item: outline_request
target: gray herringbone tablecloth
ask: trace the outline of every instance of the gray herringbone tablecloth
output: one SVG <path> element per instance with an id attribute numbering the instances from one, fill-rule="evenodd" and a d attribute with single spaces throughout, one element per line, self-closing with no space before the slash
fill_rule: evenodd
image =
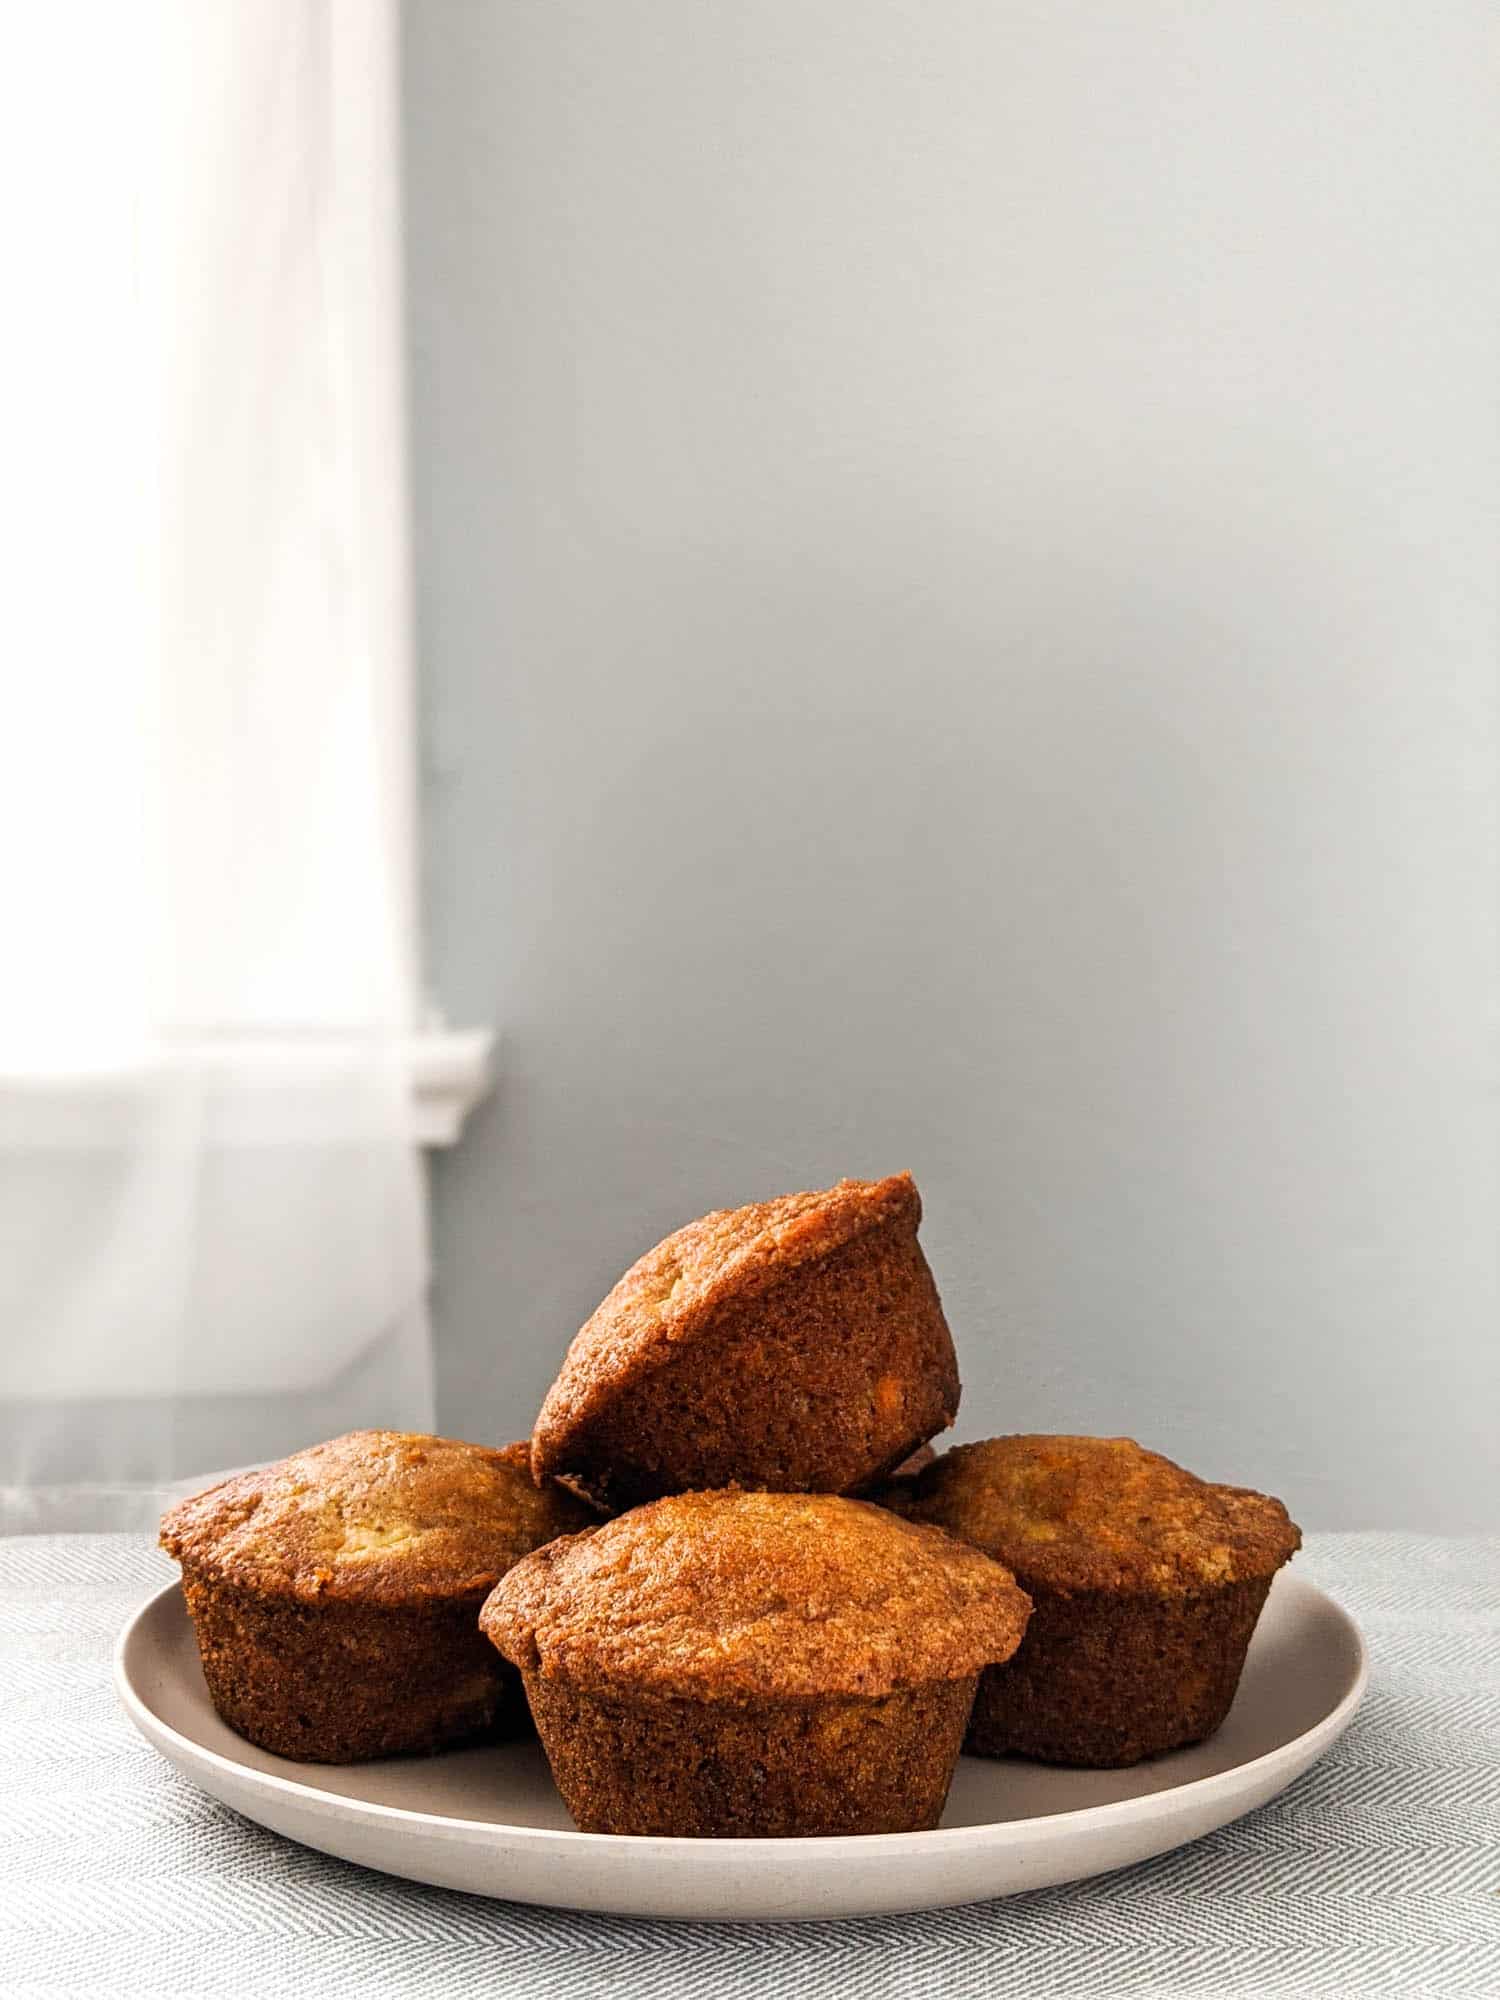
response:
<path id="1" fill-rule="evenodd" d="M 575 1916 L 477 1900 L 384 1878 L 287 1843 L 224 1810 L 160 1763 L 117 1711 L 108 1676 L 112 1638 L 133 1605 L 171 1572 L 141 1536 L 26 1537 L 0 1542 L 0 1994 L 51 1995 L 443 1996 L 608 1996 L 608 2000 L 785 2000 L 801 1994 L 855 1995 L 860 2000 L 1127 1995 L 1223 2000 L 1231 1996 L 1500 1996 L 1500 1542 L 1347 1535 L 1313 1537 L 1298 1565 L 1341 1599 L 1362 1622 L 1374 1653 L 1366 1707 L 1341 1745 L 1283 1798 L 1195 1846 L 1100 1880 L 947 1912 L 819 1925 L 683 1926 Z"/>

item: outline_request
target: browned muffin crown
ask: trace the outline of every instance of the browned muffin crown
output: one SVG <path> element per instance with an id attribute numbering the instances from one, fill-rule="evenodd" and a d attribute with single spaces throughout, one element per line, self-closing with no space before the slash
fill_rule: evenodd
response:
<path id="1" fill-rule="evenodd" d="M 1169 1594 L 1270 1577 L 1300 1544 L 1300 1533 L 1280 1501 L 1250 1490 L 1208 1483 L 1131 1439 L 1017 1434 L 953 1448 L 912 1481 L 881 1496 L 904 1515 L 944 1527 L 1004 1561 L 1025 1583 L 1063 1594 L 1098 1590 Z"/>
<path id="2" fill-rule="evenodd" d="M 842 1491 L 877 1477 L 954 1418 L 960 1396 L 956 1362 L 937 1292 L 915 1236 L 922 1205 L 909 1173 L 871 1182 L 853 1180 L 705 1216 L 668 1236 L 625 1274 L 576 1336 L 533 1428 L 532 1465 L 537 1476 L 569 1474 L 622 1505 L 674 1491 L 738 1484 L 788 1490 Z"/>
<path id="3" fill-rule="evenodd" d="M 963 1678 L 1013 1653 L 1024 1631 L 1030 1603 L 1002 1566 L 936 1530 L 906 1522 L 871 1504 L 845 1498 L 728 1490 L 672 1496 L 534 1552 L 509 1572 L 484 1604 L 480 1626 L 501 1652 L 526 1671 L 561 1677 L 573 1685 L 703 1699 L 768 1697 L 793 1700 L 833 1694 L 879 1696 L 922 1683 Z"/>
<path id="4" fill-rule="evenodd" d="M 597 1521 L 597 1515 L 551 1484 L 539 1490 L 530 1477 L 528 1443 L 517 1442 L 498 1449 L 425 1435 L 372 1430 L 354 1432 L 292 1455 L 275 1465 L 231 1478 L 173 1507 L 162 1520 L 161 1545 L 188 1570 L 259 1592 L 298 1599 L 388 1605 L 473 1593 L 488 1588 L 522 1555 L 545 1540 Z"/>

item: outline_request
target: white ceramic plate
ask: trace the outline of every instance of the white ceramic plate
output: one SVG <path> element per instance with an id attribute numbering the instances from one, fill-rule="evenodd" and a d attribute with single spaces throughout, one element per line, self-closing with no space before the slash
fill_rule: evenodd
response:
<path id="1" fill-rule="evenodd" d="M 1135 1862 L 1186 1843 L 1244 1814 L 1282 1791 L 1334 1743 L 1354 1714 L 1366 1680 L 1365 1648 L 1353 1620 L 1307 1581 L 1283 1571 L 1272 1588 L 1229 1719 L 1211 1742 L 1120 1772 L 1065 1771 L 1017 1761 L 961 1760 L 942 1824 L 936 1832 L 797 1840 L 694 1840 L 584 1834 L 573 1829 L 535 1742 L 345 1767 L 303 1765 L 259 1751 L 229 1730 L 210 1705 L 180 1589 L 174 1583 L 153 1597 L 127 1625 L 116 1650 L 116 1684 L 126 1711 L 150 1743 L 190 1779 L 252 1820 L 312 1847 L 397 1876 L 478 1894 L 558 1907 L 694 1920 L 832 1917 L 945 1906 L 1080 1879 Z"/>

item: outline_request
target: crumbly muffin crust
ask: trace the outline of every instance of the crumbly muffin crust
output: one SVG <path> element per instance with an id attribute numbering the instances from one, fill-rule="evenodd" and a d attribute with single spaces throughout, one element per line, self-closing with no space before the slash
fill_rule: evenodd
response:
<path id="1" fill-rule="evenodd" d="M 920 1684 L 961 1679 L 1014 1652 L 1031 1607 L 1005 1568 L 937 1530 L 901 1520 L 873 1504 L 827 1496 L 732 1490 L 672 1496 L 537 1551 L 514 1566 L 485 1602 L 480 1626 L 498 1649 L 525 1671 L 586 1688 L 714 1699 L 881 1696 Z"/>
<path id="2" fill-rule="evenodd" d="M 629 1505 L 668 1493 L 737 1483 L 774 1489 L 844 1491 L 881 1475 L 954 1418 L 960 1398 L 956 1359 L 931 1274 L 915 1238 L 922 1205 L 909 1174 L 874 1182 L 853 1181 L 706 1216 L 669 1236 L 627 1272 L 574 1339 L 533 1430 L 532 1463 L 535 1476 L 569 1476 L 612 1505 Z"/>
<path id="3" fill-rule="evenodd" d="M 1212 1484 L 1130 1439 L 1018 1434 L 955 1447 L 905 1487 L 882 1496 L 901 1513 L 957 1533 L 1011 1567 L 1024 1585 L 1063 1594 L 1093 1591 L 1174 1595 L 1270 1577 L 1300 1545 L 1300 1533 L 1280 1501 L 1248 1489 Z"/>
<path id="4" fill-rule="evenodd" d="M 965 1743 L 971 1753 L 996 1756 L 1019 1754 L 1073 1766 L 1118 1767 L 1204 1739 L 1220 1726 L 1233 1700 L 1248 1646 L 1275 1572 L 1299 1545 L 1300 1535 L 1280 1502 L 1246 1489 L 1210 1484 L 1129 1439 L 1015 1435 L 953 1449 L 913 1481 L 891 1482 L 881 1500 L 905 1516 L 941 1526 L 1008 1563 L 1033 1601 L 1033 1615 L 1012 1660 L 982 1673 Z"/>
<path id="5" fill-rule="evenodd" d="M 390 1606 L 483 1593 L 520 1557 L 543 1542 L 596 1521 L 598 1514 L 552 1484 L 539 1489 L 531 1477 L 528 1442 L 493 1448 L 425 1435 L 370 1429 L 353 1432 L 292 1455 L 274 1466 L 236 1476 L 174 1506 L 163 1519 L 160 1543 L 186 1570 L 267 1595 L 305 1601 Z"/>
<path id="6" fill-rule="evenodd" d="M 575 1497 L 531 1482 L 527 1443 L 496 1449 L 425 1436 L 374 1430 L 349 1434 L 257 1472 L 241 1475 L 174 1507 L 163 1522 L 162 1543 L 182 1564 L 184 1591 L 210 1696 L 221 1718 L 249 1741 L 288 1758 L 334 1764 L 426 1752 L 522 1729 L 528 1719 L 519 1679 L 478 1632 L 478 1611 L 487 1592 L 519 1555 L 598 1518 Z"/>
<path id="7" fill-rule="evenodd" d="M 1009 1663 L 981 1675 L 965 1744 L 971 1755 L 1018 1755 L 1074 1766 L 1116 1768 L 1207 1738 L 1219 1727 L 1232 1705 L 1250 1640 L 1271 1584 L 1263 1577 L 1189 1593 L 1135 1595 L 1100 1590 L 1063 1596 L 1037 1586 L 1034 1613 L 1021 1648 Z"/>
<path id="8" fill-rule="evenodd" d="M 732 1702 L 604 1693 L 531 1671 L 525 1675 L 528 1698 L 560 1791 L 577 1825 L 584 1831 L 665 1837 L 805 1838 L 926 1830 L 939 1824 L 974 1695 L 975 1677 L 929 1683 L 878 1697 L 834 1696 L 799 1702 L 754 1698 Z"/>
<path id="9" fill-rule="evenodd" d="M 544 1407 L 533 1444 L 582 1397 L 618 1384 L 658 1353 L 693 1336 L 725 1301 L 751 1299 L 786 1279 L 801 1266 L 829 1255 L 861 1235 L 894 1222 L 920 1219 L 920 1199 L 909 1174 L 874 1182 L 845 1179 L 829 1190 L 799 1192 L 735 1209 L 714 1211 L 682 1227 L 645 1254 L 620 1279 L 584 1327 Z"/>
<path id="10" fill-rule="evenodd" d="M 231 1729 L 262 1748 L 297 1761 L 340 1764 L 431 1752 L 526 1731 L 529 1718 L 518 1676 L 480 1635 L 473 1596 L 398 1607 L 268 1596 L 186 1572 L 183 1583 L 205 1681 L 216 1711 Z"/>

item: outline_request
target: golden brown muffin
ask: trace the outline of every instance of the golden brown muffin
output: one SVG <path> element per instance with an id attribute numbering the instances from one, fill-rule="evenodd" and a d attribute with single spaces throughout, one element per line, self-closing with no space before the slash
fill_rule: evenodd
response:
<path id="1" fill-rule="evenodd" d="M 953 1448 L 914 1481 L 891 1485 L 881 1497 L 902 1515 L 946 1528 L 1005 1563 L 1035 1602 L 1024 1642 L 1011 1663 L 982 1677 L 965 1748 L 984 1755 L 1021 1754 L 1065 1765 L 1120 1766 L 1203 1739 L 1219 1727 L 1231 1705 L 1252 1633 L 1275 1572 L 1300 1545 L 1300 1533 L 1279 1501 L 1246 1489 L 1210 1484 L 1127 1438 L 1010 1436 Z"/>
<path id="2" fill-rule="evenodd" d="M 582 1830 L 705 1837 L 815 1835 L 913 1830 L 935 1826 L 945 1801 L 981 1667 L 1009 1657 L 1020 1640 L 1030 1607 L 1006 1569 L 947 1536 L 849 1498 L 733 1490 L 672 1496 L 538 1551 L 515 1566 L 488 1597 L 479 1622 L 496 1647 L 518 1666 L 558 1787 Z"/>
<path id="3" fill-rule="evenodd" d="M 250 1741 L 284 1756 L 333 1764 L 440 1749 L 524 1723 L 519 1686 L 478 1633 L 477 1612 L 494 1583 L 528 1551 L 599 1518 L 568 1493 L 532 1483 L 526 1442 L 499 1449 L 392 1431 L 363 1431 L 336 1438 L 264 1469 L 237 1476 L 175 1506 L 163 1519 L 160 1543 L 180 1563 L 208 1690 L 222 1719 Z"/>
<path id="4" fill-rule="evenodd" d="M 955 1417 L 960 1388 L 953 1346 L 930 1271 L 917 1241 L 921 1202 L 909 1174 L 874 1182 L 842 1181 L 837 1186 L 709 1215 L 669 1236 L 628 1271 L 574 1339 L 535 1425 L 531 1458 L 536 1477 L 565 1476 L 612 1507 L 629 1506 L 667 1493 L 739 1485 L 770 1490 L 846 1492 L 881 1476 Z"/>

